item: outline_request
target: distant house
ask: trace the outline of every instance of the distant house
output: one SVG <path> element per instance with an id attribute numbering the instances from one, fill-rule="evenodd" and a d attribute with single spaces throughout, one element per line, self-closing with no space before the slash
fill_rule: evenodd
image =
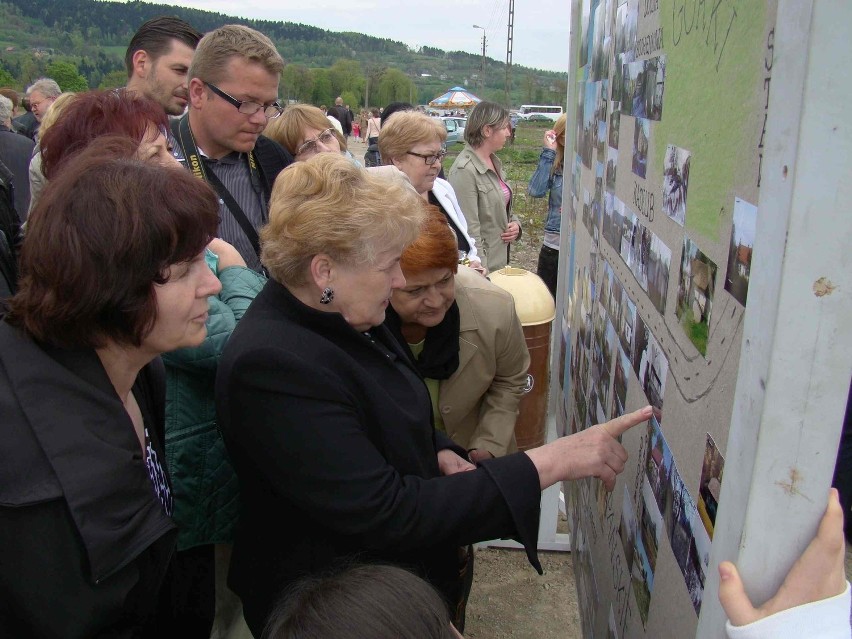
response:
<path id="1" fill-rule="evenodd" d="M 748 278 L 750 271 L 750 266 L 753 247 L 741 244 L 737 246 L 736 253 L 736 258 L 738 274 L 742 277 Z"/>

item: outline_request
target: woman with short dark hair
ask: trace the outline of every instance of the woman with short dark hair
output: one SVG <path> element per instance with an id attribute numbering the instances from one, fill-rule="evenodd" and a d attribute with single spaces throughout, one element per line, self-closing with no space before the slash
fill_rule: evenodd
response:
<path id="1" fill-rule="evenodd" d="M 490 273 L 508 265 L 509 245 L 521 236 L 521 227 L 518 218 L 511 214 L 512 192 L 503 173 L 500 161 L 495 154 L 503 148 L 511 133 L 508 110 L 495 103 L 482 100 L 471 112 L 465 127 L 465 147 L 456 158 L 449 172 L 449 181 L 456 193 L 460 207 L 467 219 L 468 231 L 475 240 L 482 260 Z"/>
<path id="2" fill-rule="evenodd" d="M 139 636 L 150 630 L 160 586 L 175 545 L 176 529 L 170 517 L 174 501 L 163 461 L 164 372 L 159 353 L 200 344 L 206 335 L 207 297 L 217 293 L 221 285 L 204 262 L 204 249 L 218 226 L 218 203 L 210 188 L 186 172 L 135 160 L 138 144 L 126 139 L 126 144 L 114 141 L 85 150 L 52 179 L 30 219 L 22 252 L 20 289 L 10 302 L 10 313 L 0 325 L 0 406 L 4 432 L 0 448 L 0 618 L 8 636 L 47 637 Z"/>

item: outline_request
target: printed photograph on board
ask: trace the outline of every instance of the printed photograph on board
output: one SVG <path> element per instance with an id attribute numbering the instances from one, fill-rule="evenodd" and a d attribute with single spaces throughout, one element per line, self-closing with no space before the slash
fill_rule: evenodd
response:
<path id="1" fill-rule="evenodd" d="M 757 211 L 757 207 L 739 198 L 735 198 L 732 229 L 730 243 L 725 289 L 744 306 L 746 305 L 753 245 L 754 246 Z"/>
<path id="2" fill-rule="evenodd" d="M 700 522 L 695 502 L 677 472 L 672 472 L 673 511 L 671 537 L 672 550 L 682 574 L 696 614 L 700 612 L 705 576 L 702 553 L 709 557 L 709 544 L 696 543 L 696 534 L 706 536 L 706 532 Z M 702 546 L 700 553 L 698 545 Z"/>
<path id="3" fill-rule="evenodd" d="M 608 143 L 609 147 L 617 150 L 619 142 L 620 114 L 620 105 L 614 101 L 611 106 L 609 120 Z M 617 86 L 613 83 L 613 90 Z"/>
<path id="4" fill-rule="evenodd" d="M 635 553 L 635 540 L 638 534 L 638 525 L 629 491 L 625 483 L 623 494 L 621 516 L 618 531 L 625 557 L 628 572 L 632 570 Z"/>
<path id="5" fill-rule="evenodd" d="M 640 178 L 646 178 L 649 147 L 650 129 L 650 121 L 643 118 L 636 118 L 635 122 L 633 143 L 632 172 Z"/>
<path id="6" fill-rule="evenodd" d="M 699 485 L 698 512 L 709 538 L 713 538 L 716 514 L 718 508 L 719 498 L 724 467 L 724 459 L 711 435 L 707 432 L 704 457 Z"/>
<path id="7" fill-rule="evenodd" d="M 628 378 L 628 372 L 630 368 L 628 355 L 618 347 L 614 365 L 613 394 L 613 408 L 611 412 L 610 418 L 614 418 L 624 414 L 626 402 Z"/>
<path id="8" fill-rule="evenodd" d="M 677 297 L 676 315 L 684 332 L 702 356 L 706 356 L 709 325 L 715 288 L 715 283 L 717 267 L 698 247 L 690 238 L 684 237 L 681 261 L 680 278 Z"/>
<path id="9" fill-rule="evenodd" d="M 608 54 L 608 41 L 605 42 L 606 10 L 606 2 L 601 2 L 594 8 L 593 23 L 589 30 L 593 32 L 591 36 L 590 76 L 590 80 L 596 81 L 609 76 Z"/>
<path id="10" fill-rule="evenodd" d="M 671 259 L 671 251 L 656 234 L 652 234 L 646 267 L 647 279 L 647 285 L 646 290 L 652 303 L 661 314 L 665 313 L 666 307 Z"/>
<path id="11" fill-rule="evenodd" d="M 662 432 L 658 421 L 654 417 L 647 423 L 648 435 L 648 445 L 645 472 L 659 511 L 662 515 L 665 523 L 666 536 L 671 537 L 673 500 L 671 475 L 674 471 L 674 462 L 672 454 Z"/>
<path id="12" fill-rule="evenodd" d="M 668 359 L 656 339 L 639 314 L 636 315 L 636 330 L 632 364 L 639 381 L 649 403 L 657 409 L 659 422 L 662 422 L 662 411 L 666 380 L 668 372 Z"/>
<path id="13" fill-rule="evenodd" d="M 615 192 L 617 168 L 618 164 L 618 153 L 617 149 L 610 147 L 607 148 L 606 173 L 606 190 L 608 194 L 614 194 Z"/>
<path id="14" fill-rule="evenodd" d="M 636 306 L 630 298 L 625 289 L 622 294 L 622 302 L 619 313 L 616 320 L 620 343 L 625 352 L 629 353 L 632 346 L 635 329 Z"/>
<path id="15" fill-rule="evenodd" d="M 688 188 L 690 162 L 691 154 L 687 150 L 668 144 L 664 161 L 663 200 L 662 204 L 663 212 L 682 227 L 685 223 L 687 194 Z"/>
<path id="16" fill-rule="evenodd" d="M 623 54 L 625 57 L 624 62 L 632 62 L 635 54 L 635 49 L 637 37 L 638 21 L 638 0 L 630 0 L 619 5 L 616 12 L 615 35 L 615 39 L 614 46 L 616 55 Z"/>
<path id="17" fill-rule="evenodd" d="M 644 113 L 641 117 L 645 117 L 651 120 L 658 121 L 662 120 L 665 79 L 666 61 L 665 55 L 645 60 L 645 66 L 643 72 L 643 88 L 644 92 L 642 97 L 643 103 L 642 109 Z"/>

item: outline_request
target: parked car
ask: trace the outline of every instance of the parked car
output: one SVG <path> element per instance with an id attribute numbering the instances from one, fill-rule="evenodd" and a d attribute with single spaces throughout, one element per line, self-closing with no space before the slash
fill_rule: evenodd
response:
<path id="1" fill-rule="evenodd" d="M 454 144 L 462 144 L 464 141 L 464 131 L 467 120 L 466 118 L 458 117 L 440 117 L 447 131 L 447 136 L 446 145 L 450 146 Z"/>

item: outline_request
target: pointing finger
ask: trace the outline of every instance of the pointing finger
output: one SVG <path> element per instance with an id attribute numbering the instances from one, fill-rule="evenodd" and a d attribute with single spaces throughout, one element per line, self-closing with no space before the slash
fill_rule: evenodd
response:
<path id="1" fill-rule="evenodd" d="M 651 418 L 653 413 L 653 409 L 650 405 L 643 408 L 609 421 L 601 425 L 604 430 L 613 438 L 617 438 L 632 427 Z"/>

